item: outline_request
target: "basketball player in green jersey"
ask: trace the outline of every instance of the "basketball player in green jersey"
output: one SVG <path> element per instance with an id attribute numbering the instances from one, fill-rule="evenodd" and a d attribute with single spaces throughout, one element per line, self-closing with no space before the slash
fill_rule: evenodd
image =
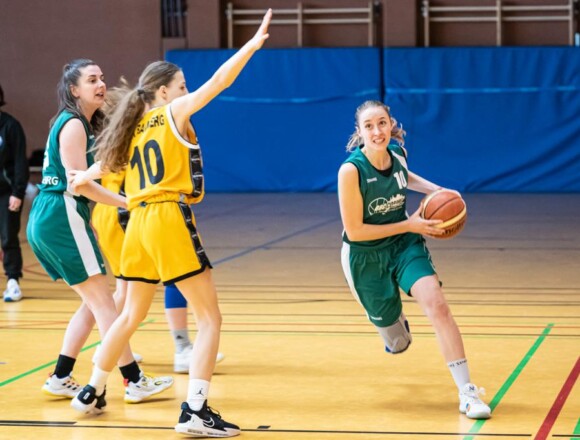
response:
<path id="1" fill-rule="evenodd" d="M 459 411 L 474 419 L 490 418 L 490 408 L 478 397 L 481 391 L 471 381 L 461 335 L 445 299 L 423 235 L 436 237 L 444 231 L 435 227 L 439 220 L 425 220 L 420 217 L 420 209 L 409 217 L 406 211 L 407 189 L 427 194 L 441 188 L 408 170 L 406 151 L 403 147 L 405 133 L 392 117 L 388 107 L 380 101 L 367 101 L 358 107 L 355 116 L 356 131 L 351 137 L 347 149 L 353 152 L 340 168 L 338 179 L 338 190 L 341 216 L 344 228 L 341 260 L 344 273 L 353 296 L 364 308 L 369 319 L 383 339 L 387 352 L 395 354 L 404 352 L 413 341 L 408 322 L 403 312 L 399 289 L 416 300 L 433 326 L 443 355 L 459 390 Z"/>
<path id="2" fill-rule="evenodd" d="M 94 162 L 90 150 L 98 133 L 103 125 L 104 115 L 101 109 L 105 99 L 106 87 L 101 69 L 92 60 L 78 59 L 64 66 L 63 73 L 58 86 L 59 110 L 52 122 L 45 152 L 40 192 L 33 202 L 27 229 L 28 241 L 37 258 L 52 279 L 62 279 L 82 298 L 82 303 L 69 322 L 55 369 L 41 389 L 47 394 L 72 399 L 81 388 L 71 375 L 77 358 L 96 322 L 102 339 L 117 316 L 114 300 L 110 292 L 102 257 L 90 224 L 89 199 L 120 207 L 126 207 L 125 198 L 111 192 L 94 182 L 79 189 L 79 194 L 72 194 L 67 185 L 66 170 L 71 169 L 85 169 Z M 171 377 L 152 378 L 143 374 L 133 357 L 128 344 L 125 344 L 118 364 L 125 379 L 125 401 L 132 403 L 139 402 L 170 387 L 173 382 Z M 106 404 L 104 395 L 95 411 L 101 411 Z"/>

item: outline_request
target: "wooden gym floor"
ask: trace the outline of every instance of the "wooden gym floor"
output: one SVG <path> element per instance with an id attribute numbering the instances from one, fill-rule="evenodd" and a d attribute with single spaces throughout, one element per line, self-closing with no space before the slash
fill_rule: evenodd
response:
<path id="1" fill-rule="evenodd" d="M 341 227 L 336 194 L 210 194 L 195 210 L 208 253 L 214 264 L 224 321 L 221 348 L 227 359 L 217 367 L 210 392 L 210 404 L 243 428 L 242 438 L 262 440 L 367 439 L 580 439 L 580 233 L 580 194 L 558 195 L 466 194 L 470 218 L 461 236 L 449 241 L 428 241 L 448 299 L 463 334 L 474 383 L 487 389 L 486 398 L 494 410 L 492 420 L 472 421 L 459 414 L 456 389 L 438 349 L 432 329 L 414 302 L 404 297 L 404 306 L 415 338 L 412 347 L 398 357 L 384 353 L 381 340 L 349 293 L 340 266 Z M 56 361 L 66 323 L 80 301 L 64 283 L 50 281 L 24 242 L 25 276 L 21 284 L 25 297 L 20 303 L 0 303 L 0 439 L 9 439 L 162 439 L 181 438 L 172 430 L 187 390 L 187 375 L 175 375 L 175 387 L 149 402 L 137 405 L 123 404 L 121 375 L 116 370 L 109 381 L 107 413 L 97 417 L 80 416 L 71 409 L 68 400 L 51 399 L 39 390 Z M 143 370 L 159 374 L 172 374 L 173 345 L 163 312 L 163 298 L 161 288 L 147 319 L 132 340 L 133 349 L 144 356 Z M 97 334 L 96 330 L 74 368 L 76 378 L 84 384 L 88 381 Z M 409 209 L 418 205 L 418 196 L 409 202 Z"/>

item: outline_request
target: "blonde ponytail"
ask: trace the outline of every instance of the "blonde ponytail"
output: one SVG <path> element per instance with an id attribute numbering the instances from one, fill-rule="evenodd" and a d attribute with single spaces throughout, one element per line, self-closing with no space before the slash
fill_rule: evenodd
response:
<path id="1" fill-rule="evenodd" d="M 355 130 L 351 135 L 347 144 L 346 149 L 348 151 L 352 151 L 357 147 L 363 143 L 363 138 L 359 135 L 357 130 Z"/>
<path id="2" fill-rule="evenodd" d="M 118 172 L 125 168 L 129 160 L 129 149 L 136 128 L 145 111 L 146 105 L 151 105 L 155 100 L 157 90 L 162 86 L 167 86 L 172 80 L 177 72 L 181 71 L 177 65 L 164 61 L 156 61 L 148 65 L 140 76 L 138 86 L 132 89 L 124 79 L 121 80 L 121 85 L 108 93 L 106 127 L 97 139 L 95 147 L 96 159 L 101 161 L 103 169 L 113 172 Z"/>
<path id="3" fill-rule="evenodd" d="M 129 149 L 131 140 L 136 127 L 145 109 L 145 104 L 139 95 L 136 89 L 131 90 L 127 88 L 124 91 L 121 89 L 116 90 L 117 98 L 121 98 L 118 103 L 107 116 L 106 127 L 97 139 L 95 147 L 96 153 L 96 159 L 102 161 L 102 168 L 114 172 L 118 172 L 125 168 L 128 162 Z"/>

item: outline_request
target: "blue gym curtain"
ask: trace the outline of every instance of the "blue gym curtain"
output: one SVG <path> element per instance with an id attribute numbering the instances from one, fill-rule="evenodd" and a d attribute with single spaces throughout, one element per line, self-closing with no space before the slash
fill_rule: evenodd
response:
<path id="1" fill-rule="evenodd" d="M 335 191 L 337 170 L 345 157 L 345 146 L 354 127 L 354 113 L 358 104 L 367 99 L 379 99 L 380 93 L 380 54 L 378 48 L 355 49 L 314 49 L 262 50 L 256 53 L 233 85 L 192 118 L 198 134 L 204 157 L 204 167 L 208 191 L 236 192 L 260 191 L 275 192 Z M 211 77 L 217 68 L 234 53 L 229 50 L 201 50 L 197 51 L 170 51 L 165 58 L 183 68 L 189 89 L 193 90 Z"/>
<path id="2" fill-rule="evenodd" d="M 335 191 L 337 170 L 346 156 L 344 147 L 354 128 L 354 111 L 366 99 L 382 99 L 380 87 L 384 85 L 384 99 L 408 132 L 407 145 L 411 170 L 442 185 L 469 192 L 580 192 L 580 49 L 571 47 L 489 48 L 397 48 L 380 50 L 375 48 L 315 49 L 264 49 L 256 53 L 235 83 L 193 118 L 203 150 L 208 191 L 238 192 L 259 191 Z M 217 68 L 234 53 L 229 50 L 169 51 L 165 57 L 183 68 L 191 91 L 211 77 Z"/>
<path id="3" fill-rule="evenodd" d="M 384 53 L 384 73 L 387 101 L 408 132 L 407 142 L 410 166 L 419 173 L 443 185 L 470 192 L 580 192 L 580 50 L 576 48 L 552 48 L 525 47 L 521 48 L 463 48 L 387 49 Z"/>

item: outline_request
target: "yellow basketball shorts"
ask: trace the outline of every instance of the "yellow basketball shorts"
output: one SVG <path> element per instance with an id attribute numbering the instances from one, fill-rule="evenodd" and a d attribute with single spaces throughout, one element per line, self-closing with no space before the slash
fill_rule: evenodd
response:
<path id="1" fill-rule="evenodd" d="M 129 216 L 128 211 L 120 209 L 116 207 L 97 203 L 93 210 L 91 220 L 92 225 L 96 232 L 99 245 L 101 250 L 109 264 L 111 271 L 116 278 L 120 277 L 121 272 L 120 268 L 122 247 L 125 235 L 124 229 L 126 228 Z"/>
<path id="2" fill-rule="evenodd" d="M 151 203 L 144 203 L 131 211 L 131 218 L 127 227 L 121 255 L 121 278 L 130 281 L 139 281 L 157 284 L 160 280 L 165 285 L 174 283 L 198 274 L 212 267 L 210 262 L 202 245 L 201 238 L 197 232 L 194 215 L 188 204 L 174 201 L 163 201 Z"/>

